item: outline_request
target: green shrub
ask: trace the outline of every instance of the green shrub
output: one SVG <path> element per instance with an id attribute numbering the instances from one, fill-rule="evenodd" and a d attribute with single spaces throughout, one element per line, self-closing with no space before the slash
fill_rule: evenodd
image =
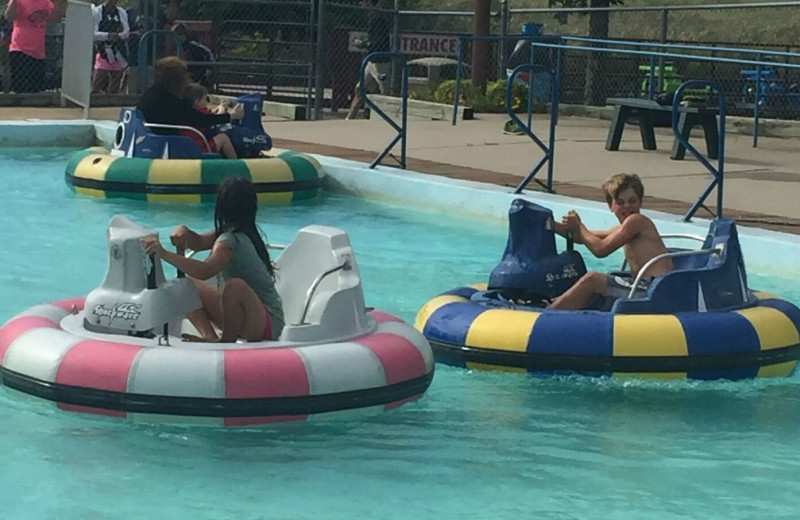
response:
<path id="1" fill-rule="evenodd" d="M 454 102 L 455 96 L 455 90 L 456 80 L 446 80 L 437 87 L 434 96 L 434 101 L 438 103 L 450 104 L 451 106 Z M 466 79 L 461 81 L 460 88 L 460 104 L 465 104 L 470 105 L 470 100 L 475 96 L 475 91 L 470 80 Z"/>
<path id="2" fill-rule="evenodd" d="M 470 106 L 477 113 L 505 113 L 506 90 L 508 83 L 506 79 L 490 82 L 487 86 L 485 95 L 473 87 L 470 80 L 462 80 L 460 91 L 460 104 Z M 454 100 L 455 88 L 455 80 L 448 80 L 441 83 L 433 94 L 433 102 L 453 105 Z M 527 108 L 528 85 L 515 81 L 512 94 L 512 107 L 515 112 L 525 112 Z M 538 101 L 534 99 L 534 112 L 541 112 L 544 107 Z M 413 99 L 426 99 L 427 97 L 417 93 Z"/>

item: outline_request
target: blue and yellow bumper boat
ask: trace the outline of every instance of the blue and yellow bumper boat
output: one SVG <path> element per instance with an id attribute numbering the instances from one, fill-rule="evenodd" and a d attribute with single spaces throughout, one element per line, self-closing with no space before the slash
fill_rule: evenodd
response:
<path id="1" fill-rule="evenodd" d="M 800 358 L 800 308 L 775 295 L 749 290 L 735 223 L 726 218 L 713 221 L 700 251 L 672 250 L 675 270 L 654 279 L 644 297 L 594 302 L 591 307 L 580 311 L 544 310 L 544 302 L 562 293 L 587 270 L 578 251 L 556 253 L 551 211 L 521 199 L 514 202 L 509 215 L 510 231 L 505 256 L 490 276 L 489 283 L 453 289 L 430 300 L 420 310 L 415 323 L 432 345 L 437 362 L 460 367 L 542 373 L 572 373 L 613 376 L 635 375 L 666 378 L 729 379 L 788 376 L 793 373 Z"/>

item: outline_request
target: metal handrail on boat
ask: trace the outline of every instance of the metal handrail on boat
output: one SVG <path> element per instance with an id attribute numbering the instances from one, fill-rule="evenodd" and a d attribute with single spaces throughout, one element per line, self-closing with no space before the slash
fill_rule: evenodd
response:
<path id="1" fill-rule="evenodd" d="M 706 237 L 698 235 L 685 233 L 668 233 L 664 234 L 660 234 L 661 239 L 686 239 L 695 240 L 701 242 L 705 242 Z M 624 259 L 620 270 L 624 271 L 627 267 L 628 263 L 627 259 Z"/>
<path id="2" fill-rule="evenodd" d="M 305 320 L 310 307 L 311 300 L 316 290 L 324 278 L 338 271 L 343 270 L 347 271 L 352 269 L 352 264 L 351 260 L 348 256 L 342 264 L 328 270 L 318 275 L 309 288 L 307 292 L 301 316 L 299 322 L 294 325 L 301 325 L 306 324 Z"/>
<path id="3" fill-rule="evenodd" d="M 723 247 L 719 245 L 718 247 L 691 251 L 681 251 L 664 253 L 656 256 L 647 262 L 638 273 L 634 280 L 634 282 L 628 295 L 629 299 L 633 297 L 643 276 L 650 267 L 660 260 L 667 258 L 681 257 L 708 254 L 717 255 L 721 254 Z"/>
<path id="4" fill-rule="evenodd" d="M 154 123 L 143 123 L 146 128 L 157 128 L 179 130 L 186 130 L 194 133 L 200 137 L 205 145 L 207 150 L 211 152 L 208 140 L 204 134 L 194 127 L 182 125 L 174 125 Z"/>

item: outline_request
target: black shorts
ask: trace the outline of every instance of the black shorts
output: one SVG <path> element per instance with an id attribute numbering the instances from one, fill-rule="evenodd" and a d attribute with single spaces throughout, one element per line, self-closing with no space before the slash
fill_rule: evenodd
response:
<path id="1" fill-rule="evenodd" d="M 45 60 L 34 58 L 22 52 L 16 51 L 9 52 L 9 61 L 11 76 L 12 90 L 17 93 L 33 93 L 40 92 L 45 89 Z"/>
<path id="2" fill-rule="evenodd" d="M 604 296 L 617 299 L 622 298 L 627 298 L 633 286 L 634 279 L 629 277 L 625 277 L 607 274 L 607 288 Z M 632 298 L 640 298 L 644 297 L 651 282 L 652 278 L 640 280 Z"/>

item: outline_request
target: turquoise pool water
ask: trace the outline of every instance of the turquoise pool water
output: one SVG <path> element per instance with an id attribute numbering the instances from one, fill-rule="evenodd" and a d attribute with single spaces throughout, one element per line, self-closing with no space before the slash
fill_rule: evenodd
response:
<path id="1" fill-rule="evenodd" d="M 522 375 L 465 371 L 439 365 L 432 385 L 423 400 L 390 413 L 247 430 L 230 430 L 139 424 L 59 412 L 46 403 L 21 399 L 0 387 L 0 504 L 3 519 L 125 519 L 136 518 L 205 519 L 374 518 L 378 519 L 653 518 L 795 518 L 800 507 L 800 439 L 800 377 L 772 381 L 706 382 L 590 379 L 577 377 L 539 379 Z M 212 226 L 212 208 L 84 198 L 71 193 L 62 180 L 68 150 L 0 150 L 0 200 L 3 246 L 0 258 L 0 323 L 33 304 L 86 293 L 100 283 L 106 266 L 105 227 L 113 214 L 123 213 L 166 234 L 179 222 L 204 229 Z M 503 225 L 411 211 L 352 198 L 328 195 L 321 202 L 260 210 L 260 221 L 272 242 L 289 242 L 298 228 L 315 222 L 348 230 L 361 268 L 367 303 L 412 321 L 421 303 L 450 287 L 484 279 L 503 251 L 506 230 Z M 800 282 L 751 274 L 751 285 L 800 301 Z M 615 258 L 594 267 L 615 268 Z"/>

